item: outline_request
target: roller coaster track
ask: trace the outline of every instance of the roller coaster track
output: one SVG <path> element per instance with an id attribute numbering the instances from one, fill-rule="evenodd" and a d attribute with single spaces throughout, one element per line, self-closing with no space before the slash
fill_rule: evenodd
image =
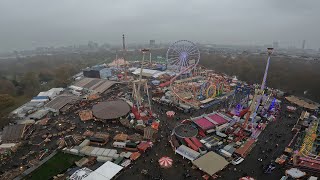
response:
<path id="1" fill-rule="evenodd" d="M 183 74 L 188 71 L 189 71 L 197 65 L 192 65 L 194 66 L 190 66 L 182 71 L 173 78 L 170 80 L 170 84 L 171 90 L 174 96 L 176 96 L 179 100 L 180 101 L 184 102 L 184 103 L 192 106 L 196 106 L 195 102 L 189 100 L 182 97 L 176 92 L 174 87 L 173 86 L 174 81 L 182 74 Z"/>
<path id="2" fill-rule="evenodd" d="M 314 142 L 316 138 L 317 129 L 319 124 L 319 120 L 317 119 L 312 122 L 309 127 L 306 131 L 306 135 L 305 136 L 299 152 L 300 152 L 300 154 L 311 159 L 316 159 L 320 160 L 320 156 L 312 153 L 312 149 Z"/>

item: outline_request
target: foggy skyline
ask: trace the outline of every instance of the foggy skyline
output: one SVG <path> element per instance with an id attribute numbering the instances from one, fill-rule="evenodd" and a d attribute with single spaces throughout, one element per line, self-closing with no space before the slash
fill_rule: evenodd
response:
<path id="1" fill-rule="evenodd" d="M 320 26 L 318 22 L 320 1 L 314 0 L 307 0 L 303 1 L 295 0 L 245 0 L 241 1 L 227 0 L 222 1 L 214 0 L 111 0 L 68 0 L 60 1 L 38 0 L 0 0 L 0 52 L 16 50 L 30 49 L 45 46 L 61 46 L 79 44 L 84 44 L 91 40 L 100 43 L 121 44 L 121 34 L 126 34 L 126 43 L 147 43 L 151 39 L 155 39 L 157 43 L 173 42 L 180 39 L 186 39 L 202 43 L 242 45 L 256 45 L 270 44 L 274 41 L 279 41 L 280 47 L 294 46 L 301 48 L 303 40 L 306 40 L 306 48 L 320 49 Z"/>

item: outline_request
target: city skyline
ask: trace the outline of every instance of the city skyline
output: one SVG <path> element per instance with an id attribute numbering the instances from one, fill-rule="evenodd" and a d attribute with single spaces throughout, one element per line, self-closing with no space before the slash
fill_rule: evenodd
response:
<path id="1" fill-rule="evenodd" d="M 0 20 L 3 26 L 0 30 L 0 52 L 27 49 L 46 46 L 65 46 L 77 44 L 85 44 L 90 40 L 100 43 L 121 44 L 121 34 L 126 34 L 128 43 L 147 43 L 150 39 L 154 39 L 158 42 L 173 42 L 179 39 L 188 39 L 200 43 L 240 45 L 257 45 L 270 44 L 277 40 L 282 48 L 290 46 L 301 47 L 302 41 L 306 40 L 306 48 L 318 49 L 320 45 L 320 37 L 316 35 L 320 28 L 316 23 L 319 14 L 316 7 L 320 6 L 320 2 L 309 0 L 303 2 L 286 0 L 279 2 L 274 0 L 270 1 L 258 1 L 249 0 L 245 2 L 223 1 L 190 1 L 186 2 L 181 0 L 175 1 L 159 1 L 151 2 L 144 0 L 140 0 L 133 2 L 124 0 L 115 2 L 107 1 L 84 1 L 78 2 L 71 0 L 66 1 L 62 4 L 57 2 L 34 0 L 26 2 L 14 0 L 0 2 Z"/>

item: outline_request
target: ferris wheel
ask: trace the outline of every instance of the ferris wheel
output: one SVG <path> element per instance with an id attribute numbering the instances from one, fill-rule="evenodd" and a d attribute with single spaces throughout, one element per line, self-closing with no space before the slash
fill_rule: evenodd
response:
<path id="1" fill-rule="evenodd" d="M 200 57 L 200 52 L 198 48 L 193 42 L 186 40 L 179 40 L 172 44 L 169 48 L 166 55 L 168 68 L 178 73 L 185 73 L 189 72 L 198 64 Z"/>
<path id="2" fill-rule="evenodd" d="M 167 60 L 167 68 L 176 73 L 175 77 L 170 80 L 170 86 L 173 94 L 176 100 L 186 103 L 190 105 L 195 101 L 194 87 L 191 82 L 187 82 L 175 84 L 173 82 L 179 77 L 183 75 L 188 75 L 196 67 L 199 62 L 200 58 L 200 52 L 197 46 L 193 42 L 186 40 L 179 40 L 169 46 L 166 56 Z"/>

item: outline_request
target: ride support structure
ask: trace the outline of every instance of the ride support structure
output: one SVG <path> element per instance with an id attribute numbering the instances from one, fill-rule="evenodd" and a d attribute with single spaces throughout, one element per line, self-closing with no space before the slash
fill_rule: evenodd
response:
<path id="1" fill-rule="evenodd" d="M 144 79 L 142 79 L 143 67 L 144 62 L 145 58 L 145 54 L 148 52 L 150 52 L 149 49 L 142 49 L 141 51 L 143 55 L 141 63 L 139 78 L 138 80 L 134 81 L 133 82 L 133 91 L 132 95 L 135 101 L 136 106 L 139 114 L 143 106 L 142 101 L 143 101 L 143 97 L 141 95 L 141 88 L 143 85 L 144 89 L 145 94 L 146 92 L 148 102 L 149 114 L 150 112 L 152 116 L 152 110 L 150 98 L 148 88 L 147 81 Z"/>
<path id="2" fill-rule="evenodd" d="M 177 92 L 178 88 L 179 87 L 175 87 L 174 83 L 179 77 L 186 76 L 192 72 L 196 67 L 199 61 L 200 57 L 200 52 L 198 48 L 193 42 L 186 40 L 179 40 L 171 45 L 168 49 L 166 56 L 167 56 L 167 67 L 174 71 L 177 74 L 170 81 L 170 88 L 172 92 L 172 93 L 179 101 L 193 106 L 193 104 L 190 99 L 185 99 L 185 97 L 181 97 L 181 95 Z M 191 92 L 192 90 L 191 88 L 190 90 L 186 90 Z"/>
<path id="3" fill-rule="evenodd" d="M 262 99 L 262 95 L 263 96 L 266 83 L 268 70 L 269 69 L 270 59 L 273 52 L 273 48 L 268 48 L 268 58 L 266 66 L 265 71 L 262 82 L 260 89 L 256 89 L 255 92 L 255 94 L 252 101 L 248 111 L 247 114 L 245 121 L 243 125 L 243 128 L 247 128 L 248 122 L 251 116 L 252 120 L 253 119 L 255 118 L 257 111 L 258 108 Z"/>

